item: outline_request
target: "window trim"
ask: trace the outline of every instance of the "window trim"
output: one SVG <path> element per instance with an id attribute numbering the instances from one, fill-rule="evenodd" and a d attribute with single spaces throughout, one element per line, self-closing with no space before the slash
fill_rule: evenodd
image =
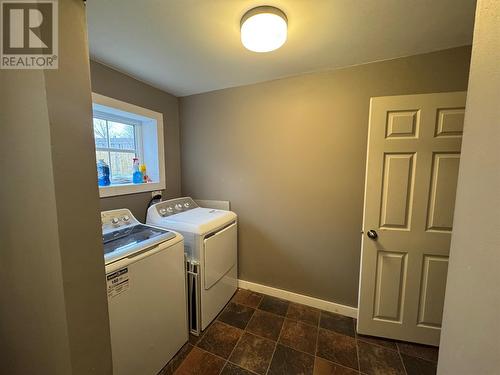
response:
<path id="1" fill-rule="evenodd" d="M 99 187 L 99 194 L 101 198 L 121 195 L 125 195 L 158 190 L 162 190 L 166 188 L 165 177 L 165 161 L 163 124 L 163 115 L 158 112 L 95 93 L 92 93 L 93 111 L 100 114 L 104 114 L 111 121 L 115 120 L 129 124 L 131 120 L 141 124 L 141 128 L 144 126 L 152 126 L 156 123 L 157 148 L 158 154 L 157 158 L 158 162 L 158 169 L 159 181 L 155 182 L 139 184 L 121 184 Z M 143 146 L 143 131 L 138 131 L 138 127 L 134 127 L 136 138 L 138 145 L 139 157 L 143 160 L 144 153 Z M 112 109 L 117 115 L 103 112 L 102 107 L 107 107 Z M 114 149 L 109 149 L 112 151 L 128 152 L 128 150 Z"/>

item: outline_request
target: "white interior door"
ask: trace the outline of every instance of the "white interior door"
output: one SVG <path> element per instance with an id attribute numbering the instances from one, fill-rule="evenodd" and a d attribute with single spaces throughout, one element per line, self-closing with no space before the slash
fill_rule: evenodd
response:
<path id="1" fill-rule="evenodd" d="M 360 333 L 434 345 L 439 343 L 443 307 L 459 164 L 466 96 L 466 92 L 456 92 L 371 98 L 370 112 L 361 265 L 358 322 L 357 329 Z"/>

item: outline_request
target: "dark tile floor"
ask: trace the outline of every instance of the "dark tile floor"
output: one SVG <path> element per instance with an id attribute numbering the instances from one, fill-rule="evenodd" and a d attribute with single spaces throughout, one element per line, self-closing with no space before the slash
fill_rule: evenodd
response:
<path id="1" fill-rule="evenodd" d="M 159 374 L 199 375 L 249 375 L 253 374 L 288 375 L 354 375 L 358 374 L 375 375 L 435 375 L 438 352 L 438 348 L 360 335 L 355 332 L 355 319 L 301 305 L 246 290 L 240 289 L 218 317 L 204 332 L 200 337 L 191 336 L 189 341 Z"/>

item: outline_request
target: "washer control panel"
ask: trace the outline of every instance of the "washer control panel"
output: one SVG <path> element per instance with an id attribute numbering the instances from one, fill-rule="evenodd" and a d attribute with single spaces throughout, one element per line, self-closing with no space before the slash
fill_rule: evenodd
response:
<path id="1" fill-rule="evenodd" d="M 118 209 L 120 210 L 102 211 L 101 214 L 102 232 L 105 233 L 115 230 L 119 228 L 123 228 L 127 226 L 133 226 L 139 223 L 128 209 Z"/>
<path id="2" fill-rule="evenodd" d="M 160 216 L 165 217 L 187 211 L 198 207 L 198 206 L 191 197 L 184 197 L 182 198 L 172 199 L 159 203 L 155 206 L 157 211 Z"/>

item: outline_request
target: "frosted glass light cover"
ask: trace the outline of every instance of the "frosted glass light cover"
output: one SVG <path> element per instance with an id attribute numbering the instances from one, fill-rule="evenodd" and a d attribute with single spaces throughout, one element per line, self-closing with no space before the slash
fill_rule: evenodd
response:
<path id="1" fill-rule="evenodd" d="M 246 13 L 241 22 L 241 40 L 243 45 L 248 49 L 255 52 L 267 52 L 275 50 L 281 47 L 287 39 L 287 22 L 286 17 L 279 9 L 270 7 L 260 7 L 253 9 Z"/>

